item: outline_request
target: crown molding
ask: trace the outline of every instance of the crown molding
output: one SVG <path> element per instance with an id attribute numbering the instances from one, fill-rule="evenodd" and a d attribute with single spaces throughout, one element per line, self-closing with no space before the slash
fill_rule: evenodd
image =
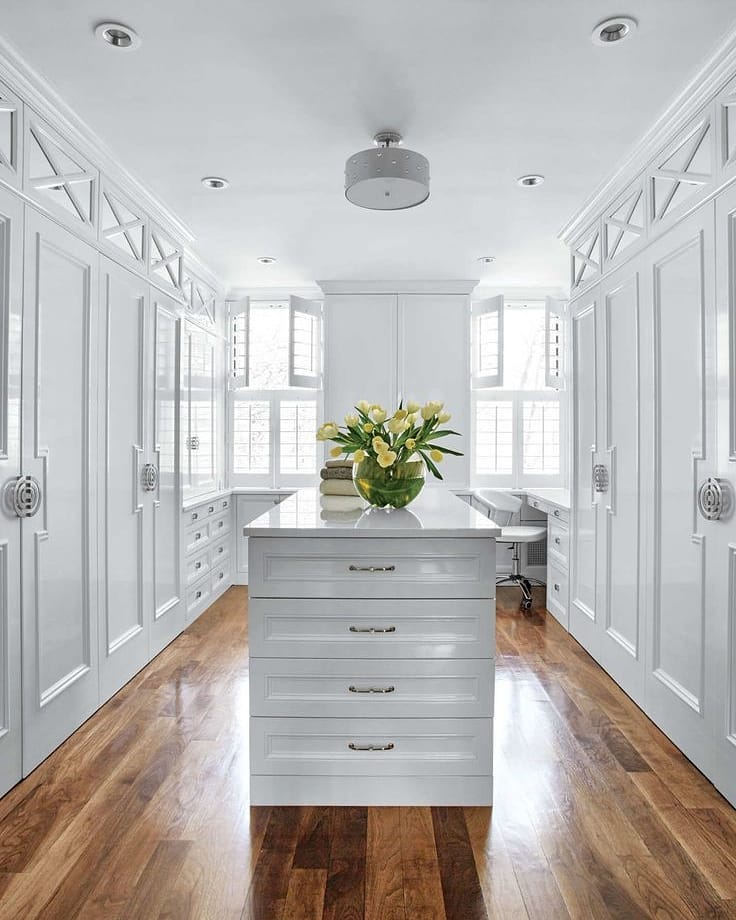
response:
<path id="1" fill-rule="evenodd" d="M 568 300 L 568 293 L 561 287 L 556 286 L 544 287 L 517 287 L 506 285 L 489 285 L 479 284 L 472 295 L 480 299 L 494 296 L 503 295 L 507 301 L 544 301 L 547 296 L 557 299 Z"/>
<path id="2" fill-rule="evenodd" d="M 186 259 L 196 275 L 211 285 L 221 294 L 223 290 L 223 283 L 206 265 L 191 246 L 195 238 L 190 228 L 172 211 L 139 179 L 121 165 L 120 160 L 84 120 L 76 113 L 43 76 L 31 67 L 5 38 L 0 35 L 0 78 L 23 103 L 63 136 L 107 178 L 138 205 L 165 231 L 183 244 Z"/>
<path id="3" fill-rule="evenodd" d="M 569 245 L 598 218 L 606 206 L 638 177 L 648 164 L 718 93 L 736 72 L 736 26 L 724 37 L 695 75 L 675 98 L 650 128 L 618 165 L 600 184 L 559 230 L 558 238 Z"/>
<path id="4" fill-rule="evenodd" d="M 246 298 L 257 301 L 271 300 L 276 301 L 287 301 L 291 295 L 314 300 L 322 300 L 323 294 L 319 287 L 315 286 L 281 286 L 253 287 L 241 286 L 229 289 L 225 300 L 230 301 L 237 301 Z"/>
<path id="5" fill-rule="evenodd" d="M 448 280 L 395 280 L 381 281 L 359 280 L 317 280 L 317 284 L 325 294 L 407 294 L 414 293 L 423 294 L 457 294 L 468 295 L 474 290 L 478 283 L 478 279 L 464 279 Z"/>

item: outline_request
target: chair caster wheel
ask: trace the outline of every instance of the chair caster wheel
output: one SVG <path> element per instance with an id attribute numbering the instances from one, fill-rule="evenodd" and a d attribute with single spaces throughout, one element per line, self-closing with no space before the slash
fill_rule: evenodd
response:
<path id="1" fill-rule="evenodd" d="M 532 606 L 532 600 L 528 600 L 524 599 L 521 603 L 521 609 L 526 610 L 531 610 Z"/>

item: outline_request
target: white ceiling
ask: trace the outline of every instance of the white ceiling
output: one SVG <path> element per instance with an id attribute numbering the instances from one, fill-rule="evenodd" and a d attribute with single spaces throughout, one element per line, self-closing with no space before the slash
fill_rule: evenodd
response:
<path id="1" fill-rule="evenodd" d="M 383 0 L 111 0 L 3 0 L 0 31 L 134 172 L 193 229 L 197 252 L 228 286 L 306 285 L 318 278 L 431 278 L 480 277 L 487 285 L 567 286 L 567 259 L 555 235 L 564 221 L 641 136 L 735 22 L 734 0 L 632 0 L 621 7 L 617 0 Z M 405 212 L 370 212 L 348 204 L 343 195 L 343 162 L 382 128 L 399 129 L 409 146 L 431 159 L 431 197 L 425 205 Z M 93 26 L 102 19 L 119 19 L 137 29 L 144 43 L 136 53 L 117 53 L 93 39 Z M 610 49 L 592 45 L 589 34 L 596 22 L 615 14 L 635 15 L 641 26 L 633 38 Z M 547 183 L 535 191 L 517 188 L 515 178 L 528 171 L 545 173 Z M 198 180 L 208 174 L 228 176 L 232 187 L 220 193 L 203 190 Z M 259 255 L 275 256 L 278 264 L 264 268 L 255 261 Z M 497 256 L 492 267 L 474 262 L 485 253 Z"/>

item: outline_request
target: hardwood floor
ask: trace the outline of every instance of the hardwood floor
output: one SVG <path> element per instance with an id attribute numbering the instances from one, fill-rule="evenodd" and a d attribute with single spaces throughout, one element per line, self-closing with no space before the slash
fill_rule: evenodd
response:
<path id="1" fill-rule="evenodd" d="M 499 592 L 494 808 L 249 808 L 248 798 L 246 589 L 233 588 L 31 775 L 0 801 L 0 918 L 182 920 L 452 920 L 539 918 L 736 918 L 736 813 L 572 639 L 543 611 L 520 615 L 513 594 Z"/>

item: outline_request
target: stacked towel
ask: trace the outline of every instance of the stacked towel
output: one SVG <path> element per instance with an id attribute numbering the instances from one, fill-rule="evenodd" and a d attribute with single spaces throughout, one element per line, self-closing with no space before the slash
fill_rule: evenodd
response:
<path id="1" fill-rule="evenodd" d="M 352 463 L 350 466 L 331 468 L 323 467 L 320 471 L 321 478 L 326 481 L 333 480 L 352 480 Z"/>
<path id="2" fill-rule="evenodd" d="M 334 513 L 350 513 L 363 510 L 365 504 L 359 495 L 352 481 L 352 461 L 347 460 L 328 460 L 320 472 L 322 480 L 320 484 L 320 506 L 323 511 Z"/>

